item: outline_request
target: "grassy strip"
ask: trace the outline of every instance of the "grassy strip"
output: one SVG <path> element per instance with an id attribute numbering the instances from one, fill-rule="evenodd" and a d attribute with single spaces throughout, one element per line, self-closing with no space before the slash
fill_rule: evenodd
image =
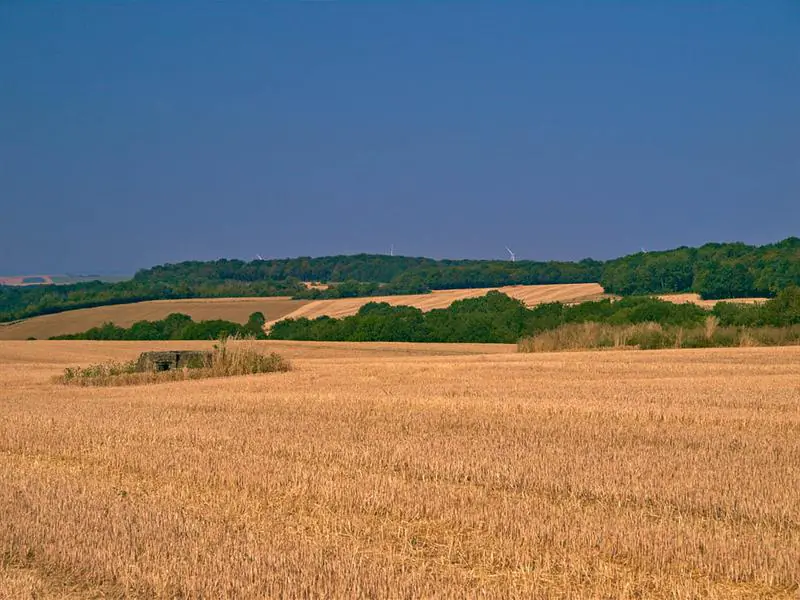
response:
<path id="1" fill-rule="evenodd" d="M 284 372 L 290 370 L 291 366 L 288 360 L 274 352 L 267 354 L 261 353 L 249 340 L 234 340 L 230 342 L 224 340 L 214 345 L 210 367 L 187 368 L 157 372 L 136 372 L 136 361 L 124 362 L 110 362 L 84 367 L 76 367 L 66 368 L 63 374 L 55 378 L 56 383 L 81 386 L 120 386 L 149 384 L 198 379 L 224 377 L 273 372 Z"/>
<path id="2" fill-rule="evenodd" d="M 800 326 L 774 327 L 720 327 L 718 318 L 709 315 L 702 327 L 691 327 L 665 326 L 652 322 L 629 325 L 615 325 L 592 322 L 567 324 L 520 340 L 517 347 L 519 352 L 554 352 L 558 351 L 615 348 L 661 349 L 672 348 L 701 348 L 800 345 Z"/>

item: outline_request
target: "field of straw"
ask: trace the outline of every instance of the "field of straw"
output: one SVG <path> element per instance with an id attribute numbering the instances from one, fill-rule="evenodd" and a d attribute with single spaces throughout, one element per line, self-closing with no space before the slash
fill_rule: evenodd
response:
<path id="1" fill-rule="evenodd" d="M 304 317 L 313 318 L 324 315 L 338 317 L 355 314 L 365 303 L 374 301 L 415 306 L 425 310 L 448 307 L 455 300 L 483 296 L 492 288 L 476 288 L 438 291 L 428 294 L 309 301 L 292 299 L 285 297 L 261 298 L 228 298 L 149 301 L 125 305 L 105 306 L 36 317 L 9 324 L 0 324 L 0 340 L 26 340 L 31 336 L 43 341 L 53 336 L 81 332 L 109 321 L 125 328 L 140 320 L 159 320 L 174 312 L 186 313 L 196 320 L 221 319 L 244 323 L 252 312 L 262 311 L 270 323 L 289 317 Z M 602 287 L 597 284 L 566 284 L 562 285 L 510 286 L 498 289 L 531 305 L 554 301 L 571 302 L 599 298 L 603 293 Z M 323 287 L 318 284 L 309 287 Z"/>
<path id="2" fill-rule="evenodd" d="M 12 323 L 0 323 L 0 340 L 25 340 L 31 337 L 41 340 L 60 335 L 78 333 L 110 321 L 125 328 L 140 320 L 159 320 L 174 312 L 187 314 L 197 321 L 207 319 L 221 319 L 244 323 L 252 312 L 261 311 L 266 316 L 268 325 L 285 318 L 313 318 L 324 316 L 339 318 L 355 314 L 367 302 L 387 302 L 393 305 L 413 306 L 425 311 L 447 307 L 457 300 L 482 296 L 492 289 L 497 289 L 511 297 L 521 299 L 528 307 L 549 302 L 573 303 L 596 300 L 606 297 L 600 284 L 584 284 L 523 285 L 487 288 L 440 290 L 427 294 L 320 300 L 293 300 L 287 297 L 259 298 L 223 298 L 149 301 L 125 305 L 105 306 L 36 317 Z M 693 303 L 712 309 L 718 300 L 702 300 L 698 294 L 669 294 L 658 298 L 678 303 Z M 725 301 L 752 303 L 764 301 L 765 299 L 744 298 Z M 308 287 L 328 287 L 320 284 L 309 284 Z"/>
<path id="3" fill-rule="evenodd" d="M 264 351 L 277 351 L 293 362 L 292 372 L 127 387 L 87 388 L 56 385 L 51 379 L 66 367 L 134 358 L 138 352 L 170 344 L 95 342 L 1 342 L 0 359 L 0 598 L 418 598 L 422 597 L 573 598 L 797 598 L 800 563 L 800 347 L 516 354 L 513 346 L 297 343 L 262 343 Z"/>
<path id="4" fill-rule="evenodd" d="M 221 319 L 244 323 L 252 312 L 260 311 L 264 313 L 269 325 L 284 318 L 313 318 L 324 316 L 339 318 L 355 314 L 366 303 L 376 301 L 399 305 L 414 306 L 425 311 L 447 307 L 457 300 L 482 296 L 492 289 L 497 289 L 532 306 L 548 302 L 570 303 L 597 300 L 607 296 L 599 284 L 555 284 L 551 285 L 526 285 L 486 288 L 440 290 L 427 294 L 321 300 L 293 300 L 287 297 L 259 298 L 223 298 L 149 301 L 124 305 L 104 306 L 35 317 L 12 323 L 0 323 L 0 340 L 24 340 L 33 337 L 42 341 L 54 336 L 81 332 L 109 321 L 125 328 L 140 320 L 159 320 L 174 312 L 187 314 L 197 321 L 207 319 Z M 677 303 L 691 302 L 711 309 L 717 300 L 704 301 L 696 294 L 672 294 L 659 297 Z M 757 302 L 765 299 L 729 299 L 734 302 Z"/>
<path id="5" fill-rule="evenodd" d="M 722 300 L 703 300 L 700 295 L 695 293 L 681 293 L 679 294 L 666 294 L 657 296 L 657 298 L 679 304 L 693 303 L 703 308 L 710 309 L 714 307 L 719 302 L 732 302 L 740 304 L 756 304 L 766 302 L 769 298 L 730 298 Z"/>
<path id="6" fill-rule="evenodd" d="M 221 319 L 242 323 L 246 322 L 250 314 L 261 310 L 268 319 L 277 320 L 305 305 L 308 301 L 294 300 L 287 297 L 272 297 L 270 298 L 222 298 L 148 301 L 130 304 L 106 306 L 74 310 L 56 314 L 39 316 L 9 324 L 0 324 L 0 340 L 27 340 L 30 336 L 44 341 L 53 336 L 76 333 L 111 322 L 123 327 L 128 327 L 139 320 L 160 320 L 172 313 L 186 313 L 195 320 Z"/>
<path id="7" fill-rule="evenodd" d="M 585 284 L 522 285 L 491 288 L 456 289 L 452 290 L 437 290 L 427 294 L 338 299 L 313 301 L 287 314 L 284 318 L 299 318 L 303 317 L 312 319 L 321 316 L 339 318 L 355 314 L 367 302 L 386 302 L 393 305 L 403 305 L 417 307 L 424 311 L 449 307 L 454 301 L 484 296 L 491 290 L 496 289 L 531 306 L 547 302 L 579 302 L 598 299 L 604 296 L 603 288 L 598 284 L 589 283 Z"/>

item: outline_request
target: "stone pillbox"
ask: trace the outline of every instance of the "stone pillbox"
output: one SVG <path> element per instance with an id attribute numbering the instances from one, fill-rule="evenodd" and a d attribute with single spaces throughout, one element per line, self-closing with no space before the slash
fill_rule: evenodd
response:
<path id="1" fill-rule="evenodd" d="M 202 368 L 211 366 L 212 354 L 210 351 L 195 351 L 179 350 L 177 351 L 152 351 L 142 353 L 136 363 L 136 371 L 141 372 L 164 371 L 187 368 Z"/>

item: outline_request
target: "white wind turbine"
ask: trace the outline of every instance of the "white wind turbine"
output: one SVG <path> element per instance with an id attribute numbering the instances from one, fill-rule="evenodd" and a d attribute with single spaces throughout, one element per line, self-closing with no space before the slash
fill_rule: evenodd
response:
<path id="1" fill-rule="evenodd" d="M 514 252 L 507 246 L 506 245 L 506 249 L 508 252 L 509 253 L 511 262 L 515 262 L 516 258 L 516 256 Z"/>

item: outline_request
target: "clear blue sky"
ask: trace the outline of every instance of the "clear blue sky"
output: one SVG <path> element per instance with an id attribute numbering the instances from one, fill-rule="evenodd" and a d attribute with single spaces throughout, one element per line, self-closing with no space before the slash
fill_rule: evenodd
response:
<path id="1" fill-rule="evenodd" d="M 438 257 L 501 258 L 510 245 L 521 259 L 607 258 L 636 251 L 732 240 L 763 244 L 800 233 L 800 1 L 754 2 L 358 2 L 59 2 L 4 0 L 0 14 L 0 273 L 127 272 L 159 263 L 192 259 L 381 252 Z"/>

